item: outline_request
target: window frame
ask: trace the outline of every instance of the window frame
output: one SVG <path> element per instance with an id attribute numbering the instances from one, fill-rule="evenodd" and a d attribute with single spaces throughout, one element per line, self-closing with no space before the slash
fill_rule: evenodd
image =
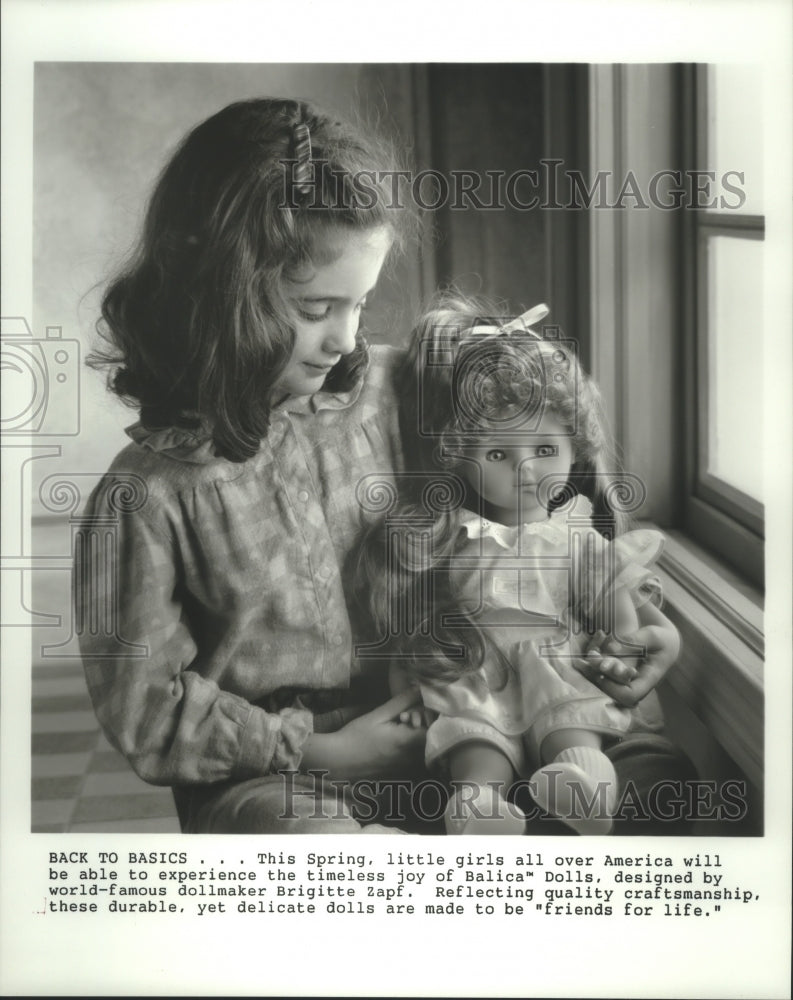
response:
<path id="1" fill-rule="evenodd" d="M 692 208 L 683 213 L 681 222 L 682 262 L 681 302 L 682 306 L 682 347 L 686 380 L 684 433 L 685 473 L 680 526 L 692 539 L 738 570 L 753 585 L 762 590 L 764 583 L 764 509 L 761 503 L 708 471 L 709 358 L 708 271 L 708 241 L 715 236 L 727 236 L 736 239 L 764 240 L 766 219 L 760 215 Z M 708 168 L 707 64 L 680 66 L 679 94 L 682 129 L 682 161 L 688 170 L 704 170 Z"/>
<path id="2" fill-rule="evenodd" d="M 683 636 L 681 656 L 658 690 L 702 724 L 708 737 L 701 747 L 688 731 L 678 733 L 682 744 L 710 775 L 717 746 L 739 768 L 759 797 L 752 821 L 761 825 L 764 775 L 764 641 L 762 583 L 762 544 L 744 525 L 692 491 L 699 421 L 695 212 L 683 208 L 667 211 L 606 211 L 590 213 L 592 372 L 602 389 L 608 417 L 622 452 L 624 468 L 640 475 L 647 484 L 647 502 L 637 516 L 664 529 L 668 541 L 658 565 L 665 596 L 665 611 Z M 691 101 L 697 67 L 685 65 L 594 64 L 590 68 L 590 170 L 607 170 L 620 179 L 628 168 L 646 177 L 661 166 L 681 170 L 692 165 L 696 139 L 696 110 Z"/>

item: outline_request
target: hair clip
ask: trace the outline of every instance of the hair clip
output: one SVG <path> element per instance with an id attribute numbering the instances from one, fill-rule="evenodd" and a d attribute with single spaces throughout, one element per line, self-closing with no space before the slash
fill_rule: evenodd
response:
<path id="1" fill-rule="evenodd" d="M 503 326 L 489 325 L 477 325 L 470 330 L 470 335 L 509 335 L 517 332 L 526 333 L 541 341 L 542 336 L 531 327 L 549 314 L 549 307 L 544 304 L 539 304 Z"/>
<path id="2" fill-rule="evenodd" d="M 297 123 L 293 129 L 293 148 L 295 163 L 293 170 L 293 182 L 295 190 L 302 194 L 308 194 L 311 189 L 310 166 L 312 153 L 310 132 L 307 123 Z"/>

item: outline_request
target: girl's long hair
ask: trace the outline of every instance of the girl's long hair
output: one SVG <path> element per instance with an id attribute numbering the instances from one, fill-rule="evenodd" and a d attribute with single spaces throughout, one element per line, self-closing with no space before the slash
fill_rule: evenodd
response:
<path id="1" fill-rule="evenodd" d="M 203 425 L 212 434 L 218 454 L 239 462 L 255 454 L 268 429 L 273 389 L 292 352 L 294 333 L 282 285 L 292 270 L 309 261 L 322 264 L 338 227 L 359 232 L 385 226 L 393 233 L 395 246 L 400 246 L 413 222 L 409 210 L 394 211 L 388 173 L 402 166 L 390 143 L 326 115 L 303 101 L 258 98 L 232 104 L 197 126 L 186 136 L 163 171 L 152 194 L 139 242 L 127 265 L 105 291 L 98 329 L 106 344 L 88 359 L 92 367 L 109 368 L 109 388 L 138 409 L 147 428 Z M 359 378 L 366 360 L 366 342 L 359 333 L 356 349 L 333 368 L 324 386 L 334 392 L 350 388 Z M 307 189 L 294 183 L 295 125 L 309 126 L 312 168 Z"/>
<path id="2" fill-rule="evenodd" d="M 390 634 L 393 655 L 406 662 L 416 675 L 444 681 L 480 667 L 490 646 L 504 669 L 510 666 L 461 605 L 449 567 L 461 540 L 460 519 L 463 505 L 481 514 L 480 502 L 457 471 L 459 448 L 514 418 L 516 428 L 550 411 L 569 433 L 574 459 L 567 482 L 557 484 L 548 497 L 549 513 L 581 493 L 592 502 L 595 526 L 609 537 L 626 527 L 626 515 L 611 502 L 619 483 L 614 449 L 606 432 L 599 391 L 580 366 L 572 342 L 554 338 L 540 339 L 528 332 L 481 335 L 471 333 L 476 326 L 502 327 L 509 319 L 493 303 L 443 292 L 418 323 L 398 377 L 401 433 L 410 472 L 401 478 L 399 508 L 389 514 L 392 523 L 422 525 L 421 531 L 388 532 L 386 521 L 371 528 L 358 557 L 359 594 L 378 634 Z M 395 617 L 404 616 L 405 608 L 411 609 L 410 628 L 393 629 Z M 435 495 L 457 496 L 458 501 L 427 506 L 434 489 Z M 452 658 L 447 654 L 451 646 L 458 649 Z"/>

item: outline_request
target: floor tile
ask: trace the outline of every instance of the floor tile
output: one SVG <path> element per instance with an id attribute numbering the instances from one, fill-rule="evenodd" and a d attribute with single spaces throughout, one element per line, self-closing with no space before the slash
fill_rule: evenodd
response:
<path id="1" fill-rule="evenodd" d="M 102 750 L 95 753 L 92 757 L 90 765 L 90 770 L 92 774 L 99 774 L 109 772 L 122 772 L 126 769 L 131 771 L 131 767 L 122 754 L 114 750 Z"/>
<path id="2" fill-rule="evenodd" d="M 85 797 L 78 800 L 73 819 L 74 824 L 92 821 L 112 821 L 133 817 L 142 819 L 175 815 L 175 806 L 171 795 L 153 794 L 110 795 Z"/>
<path id="3" fill-rule="evenodd" d="M 40 733 L 33 733 L 32 740 L 32 754 L 41 754 L 56 755 L 62 753 L 72 753 L 94 749 L 97 741 L 97 732 L 90 732 Z"/>
<path id="4" fill-rule="evenodd" d="M 81 712 L 51 712 L 34 714 L 32 722 L 32 730 L 34 734 L 57 733 L 87 732 L 98 728 L 96 717 L 92 711 L 83 711 Z"/>
<path id="5" fill-rule="evenodd" d="M 87 695 L 87 688 L 84 680 L 79 677 L 54 677 L 38 678 L 34 676 L 31 688 L 32 698 L 78 695 Z"/>
<path id="6" fill-rule="evenodd" d="M 87 691 L 68 693 L 38 697 L 34 691 L 32 702 L 32 709 L 34 713 L 69 712 L 78 712 L 93 711 Z"/>
<path id="7" fill-rule="evenodd" d="M 89 762 L 93 763 L 90 753 L 55 753 L 53 754 L 33 754 L 31 761 L 31 772 L 33 778 L 44 778 L 60 776 L 68 776 L 83 774 L 87 771 Z"/>
<path id="8" fill-rule="evenodd" d="M 82 775 L 72 776 L 62 776 L 33 778 L 31 784 L 32 795 L 34 802 L 41 800 L 74 799 L 79 795 L 83 780 Z"/>
<path id="9" fill-rule="evenodd" d="M 82 794 L 86 796 L 99 795 L 119 795 L 152 794 L 167 795 L 172 803 L 173 801 L 170 789 L 151 785 L 139 777 L 126 764 L 126 770 L 97 774 L 92 772 L 85 777 L 85 783 Z"/>
<path id="10" fill-rule="evenodd" d="M 74 799 L 50 799 L 52 800 L 32 801 L 31 820 L 32 826 L 36 827 L 41 824 L 64 823 L 68 822 L 70 818 L 75 805 Z"/>
<path id="11" fill-rule="evenodd" d="M 78 658 L 60 659 L 45 659 L 35 662 L 32 669 L 33 678 L 49 679 L 57 677 L 64 677 L 80 679 L 84 679 L 84 670 L 82 660 Z"/>

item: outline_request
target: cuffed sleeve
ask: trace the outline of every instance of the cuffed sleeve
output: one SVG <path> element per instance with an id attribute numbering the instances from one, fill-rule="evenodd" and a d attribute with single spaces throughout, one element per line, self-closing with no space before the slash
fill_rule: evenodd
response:
<path id="1" fill-rule="evenodd" d="M 303 746 L 313 731 L 313 716 L 308 710 L 296 708 L 286 708 L 277 714 L 269 713 L 253 707 L 242 738 L 240 759 L 237 764 L 241 775 L 247 769 L 251 775 L 261 774 L 260 763 L 263 759 L 270 761 L 269 771 L 298 770 L 302 758 Z"/>

